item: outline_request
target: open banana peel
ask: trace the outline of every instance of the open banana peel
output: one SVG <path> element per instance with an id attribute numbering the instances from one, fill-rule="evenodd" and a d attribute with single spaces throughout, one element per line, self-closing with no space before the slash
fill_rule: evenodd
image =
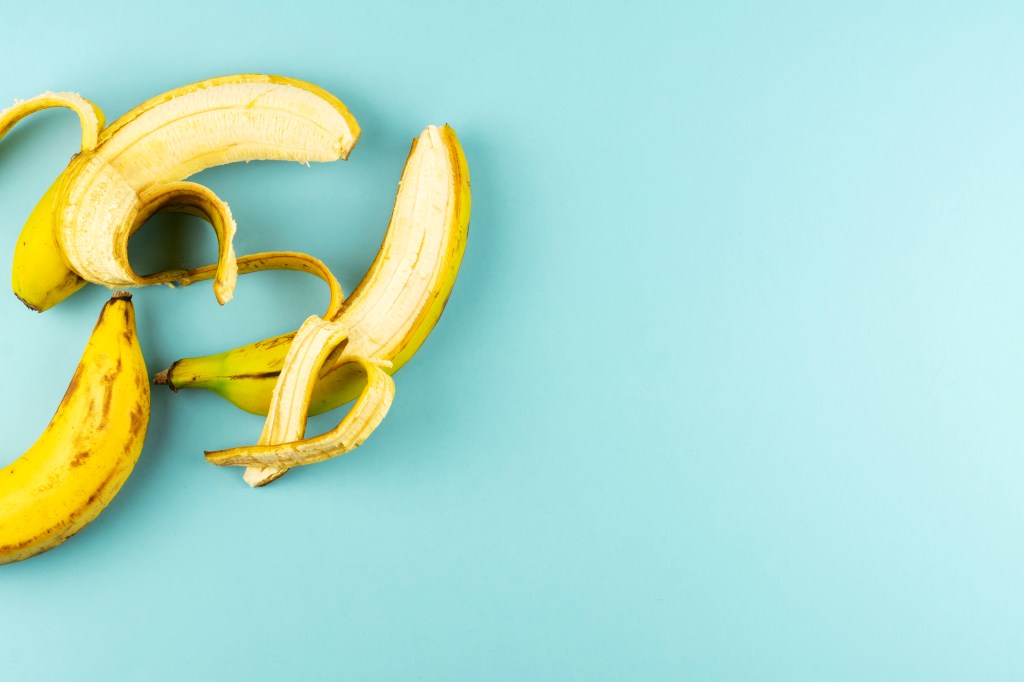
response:
<path id="1" fill-rule="evenodd" d="M 331 284 L 332 298 L 324 320 L 334 323 L 344 346 L 329 357 L 315 355 L 334 341 L 309 344 L 302 330 L 208 356 L 179 360 L 155 378 L 175 390 L 200 387 L 213 391 L 247 411 L 268 416 L 263 436 L 258 446 L 208 453 L 208 461 L 223 465 L 248 465 L 245 481 L 258 486 L 275 479 L 288 467 L 319 461 L 350 450 L 362 443 L 389 408 L 394 387 L 386 382 L 418 350 L 438 320 L 451 293 L 465 249 L 471 206 L 469 176 L 463 151 L 451 126 L 429 127 L 414 141 L 400 183 L 390 222 L 381 249 L 364 278 L 348 298 L 339 303 L 340 288 Z M 318 414 L 354 400 L 356 404 L 331 438 L 300 442 L 307 414 Z M 209 266 L 180 279 L 183 285 L 211 275 Z M 285 428 L 273 425 L 285 420 L 302 418 Z M 293 253 L 291 263 L 296 270 L 302 259 Z M 301 386 L 291 383 L 296 373 L 304 378 Z M 374 412 L 364 423 L 362 416 Z"/>
<path id="2" fill-rule="evenodd" d="M 330 161 L 347 158 L 359 137 L 360 127 L 341 101 L 313 84 L 277 76 L 245 74 L 211 79 L 175 89 L 141 104 L 104 129 L 104 116 L 96 105 L 73 93 L 45 93 L 0 112 L 0 137 L 29 114 L 51 107 L 67 107 L 78 113 L 83 130 L 81 148 L 37 205 L 22 230 L 14 256 L 12 282 L 15 293 L 28 307 L 41 311 L 56 305 L 89 282 L 116 288 L 159 283 L 177 279 L 181 270 L 139 276 L 128 263 L 128 239 L 158 210 L 184 210 L 206 218 L 214 229 L 219 247 L 214 286 L 216 297 L 222 305 L 232 298 L 237 276 L 232 240 L 236 227 L 228 206 L 209 189 L 184 179 L 202 170 L 224 164 L 251 160 Z"/>
<path id="3" fill-rule="evenodd" d="M 214 293 L 222 305 L 232 298 L 238 276 L 266 270 L 295 270 L 316 276 L 327 284 L 331 299 L 323 315 L 311 315 L 298 330 L 212 355 L 179 360 L 153 379 L 174 389 L 199 388 L 213 391 L 241 408 L 267 417 L 256 443 L 206 453 L 206 460 L 220 466 L 245 466 L 244 480 L 253 487 L 266 485 L 294 467 L 318 462 L 358 448 L 382 422 L 396 393 L 392 376 L 418 350 L 438 320 L 450 296 L 465 250 L 471 203 L 466 158 L 451 126 L 429 126 L 412 142 L 383 244 L 365 277 L 348 297 L 325 263 L 311 255 L 280 250 L 236 257 L 232 243 L 236 228 L 229 206 L 209 189 L 186 178 L 211 166 L 251 160 L 332 161 L 347 158 L 360 135 L 359 125 L 339 99 L 310 83 L 277 76 L 246 74 L 211 79 L 179 88 L 147 101 L 107 126 L 102 110 L 78 94 L 48 92 L 0 111 L 0 139 L 26 115 L 57 106 L 76 112 L 82 129 L 81 148 L 33 209 L 14 246 L 13 291 L 30 308 L 43 312 L 90 283 L 116 288 L 213 280 Z M 96 518 L 123 485 L 140 454 L 149 418 L 149 383 L 137 336 L 130 293 L 119 291 L 107 303 L 59 409 L 34 447 L 0 472 L 0 564 L 22 560 L 55 547 Z M 219 241 L 216 264 L 139 275 L 128 262 L 128 240 L 156 211 L 185 211 L 207 219 Z M 314 438 L 304 436 L 308 417 L 352 402 L 336 428 Z"/>

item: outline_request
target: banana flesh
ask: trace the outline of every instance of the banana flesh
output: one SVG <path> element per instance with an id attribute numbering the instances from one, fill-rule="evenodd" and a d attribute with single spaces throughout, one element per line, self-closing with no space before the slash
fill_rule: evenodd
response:
<path id="1" fill-rule="evenodd" d="M 33 447 L 0 472 L 0 564 L 23 560 L 57 546 L 90 523 L 108 505 L 132 471 L 143 446 L 149 416 L 150 398 L 147 373 L 136 335 L 135 320 L 130 294 L 118 291 L 104 307 L 68 389 L 53 418 Z"/>
<path id="2" fill-rule="evenodd" d="M 319 414 L 354 400 L 363 392 L 367 372 L 350 358 L 365 358 L 387 365 L 385 371 L 392 375 L 416 352 L 438 320 L 454 284 L 465 247 L 471 206 L 469 177 L 465 158 L 454 131 L 448 126 L 428 127 L 414 142 L 401 179 L 393 213 L 382 247 L 366 276 L 334 316 L 325 316 L 351 330 L 346 352 L 325 365 L 320 372 L 308 406 L 309 414 Z M 172 389 L 195 388 L 210 389 L 246 411 L 267 415 L 273 391 L 295 332 L 213 355 L 179 360 L 157 377 L 158 383 L 167 383 Z"/>
<path id="3" fill-rule="evenodd" d="M 127 240 L 154 211 L 184 207 L 212 223 L 219 245 L 214 290 L 220 304 L 232 299 L 237 273 L 231 240 L 236 228 L 226 204 L 201 185 L 180 182 L 206 168 L 241 161 L 275 159 L 304 163 L 346 159 L 361 134 L 357 122 L 337 98 L 309 83 L 283 77 L 247 74 L 211 79 L 173 90 L 138 106 L 103 130 L 100 110 L 84 99 L 42 97 L 32 107 L 21 103 L 0 116 L 0 131 L 45 105 L 75 107 L 83 122 L 83 147 L 56 181 L 52 197 L 40 203 L 19 239 L 32 247 L 15 254 L 13 282 L 16 294 L 33 309 L 46 310 L 78 289 L 64 284 L 69 272 L 80 279 L 112 287 L 140 286 L 174 279 L 182 272 L 172 271 L 146 276 L 134 272 L 127 259 Z M 49 249 L 49 259 L 31 260 L 28 255 Z M 95 119 L 86 119 L 91 110 Z"/>
<path id="4" fill-rule="evenodd" d="M 233 162 L 256 160 L 280 160 L 304 163 L 346 159 L 358 139 L 360 130 L 354 118 L 341 101 L 321 88 L 299 80 L 276 76 L 245 74 L 211 79 L 179 88 L 147 101 L 113 123 L 100 134 L 97 152 L 139 191 L 160 183 L 182 179 L 207 168 Z"/>

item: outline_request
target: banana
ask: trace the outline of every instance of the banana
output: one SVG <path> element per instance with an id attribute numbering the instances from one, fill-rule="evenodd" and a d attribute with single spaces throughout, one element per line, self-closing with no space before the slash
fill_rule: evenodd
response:
<path id="1" fill-rule="evenodd" d="M 310 398 L 319 373 L 332 354 L 343 350 L 350 339 L 350 331 L 343 324 L 312 316 L 301 326 L 290 346 L 274 388 L 263 432 L 256 445 L 206 453 L 207 460 L 218 465 L 247 465 L 243 479 L 252 487 L 263 486 L 283 475 L 291 467 L 318 462 L 352 450 L 366 440 L 385 417 L 394 397 L 395 386 L 392 377 L 383 370 L 392 364 L 344 354 L 342 361 L 355 366 L 365 374 L 365 386 L 355 404 L 338 426 L 326 433 L 306 440 L 304 436 Z"/>
<path id="2" fill-rule="evenodd" d="M 18 102 L 0 113 L 0 139 L 18 122 L 29 115 L 48 108 L 69 108 L 79 116 L 82 131 L 81 150 L 91 150 L 96 146 L 101 132 L 104 127 L 105 119 L 103 112 L 93 103 L 76 93 L 60 92 L 62 93 L 47 92 L 28 100 Z"/>
<path id="3" fill-rule="evenodd" d="M 414 141 L 401 178 L 391 220 L 381 249 L 363 280 L 327 322 L 344 331 L 331 354 L 320 357 L 326 342 L 304 345 L 305 332 L 285 334 L 211 356 L 179 360 L 154 379 L 176 391 L 183 388 L 209 388 L 247 412 L 269 414 L 264 436 L 277 429 L 292 440 L 264 439 L 255 447 L 208 453 L 209 462 L 250 466 L 245 479 L 252 485 L 264 485 L 288 468 L 345 452 L 362 442 L 387 410 L 393 393 L 390 377 L 416 352 L 438 320 L 454 285 L 465 247 L 471 207 L 469 176 L 465 158 L 454 131 L 449 126 L 429 127 Z M 320 413 L 359 398 L 340 426 L 325 438 L 300 441 L 307 414 Z M 281 370 L 294 367 L 288 380 Z M 183 285 L 198 279 L 194 276 L 182 279 Z M 306 349 L 299 354 L 296 344 Z"/>
<path id="4" fill-rule="evenodd" d="M 12 283 L 16 295 L 30 308 L 37 311 L 46 310 L 83 287 L 87 283 L 66 265 L 50 225 L 58 186 L 56 181 L 43 196 L 30 215 L 19 237 L 15 249 Z M 49 108 L 60 107 L 71 109 L 78 115 L 82 131 L 81 150 L 86 151 L 95 147 L 105 123 L 104 114 L 96 105 L 75 93 L 46 93 L 16 104 L 0 113 L 0 139 L 18 122 L 33 113 Z"/>
<path id="5" fill-rule="evenodd" d="M 64 260 L 54 234 L 50 228 L 54 202 L 57 195 L 57 183 L 54 183 L 40 200 L 30 215 L 16 243 L 12 271 L 12 287 L 17 297 L 28 307 L 38 313 L 47 310 L 85 286 L 87 282 L 68 267 Z"/>
<path id="6" fill-rule="evenodd" d="M 107 506 L 129 476 L 141 451 L 148 423 L 150 398 L 147 373 L 136 335 L 134 310 L 129 292 L 116 292 L 104 307 L 64 397 L 49 425 L 29 450 L 0 472 L 0 564 L 24 560 L 56 546 L 89 524 Z"/>
<path id="7" fill-rule="evenodd" d="M 219 245 L 214 290 L 220 304 L 231 299 L 237 276 L 232 240 L 236 227 L 228 206 L 207 188 L 184 179 L 206 168 L 233 162 L 268 159 L 304 162 L 346 159 L 359 137 L 360 128 L 345 106 L 335 97 L 310 83 L 277 76 L 245 74 L 211 79 L 172 90 L 137 107 L 104 129 L 102 114 L 93 104 L 77 96 L 48 94 L 0 113 L 0 136 L 28 114 L 48 106 L 68 106 L 81 115 L 84 144 L 33 213 L 22 232 L 15 255 L 13 284 L 17 296 L 32 308 L 45 311 L 81 287 L 83 280 L 112 287 L 135 286 L 166 282 L 182 276 L 185 271 L 170 271 L 146 276 L 137 274 L 127 261 L 127 243 L 132 234 L 157 210 L 184 210 L 205 217 L 213 226 Z"/>
<path id="8" fill-rule="evenodd" d="M 240 257 L 236 260 L 239 274 L 271 270 L 286 270 L 306 272 L 318 277 L 329 285 L 330 299 L 325 318 L 333 318 L 338 312 L 344 300 L 344 295 L 341 285 L 333 274 L 321 260 L 307 254 L 295 252 L 265 252 Z M 195 282 L 211 279 L 216 275 L 217 265 L 194 268 L 186 272 L 175 281 L 178 285 L 187 286 Z"/>
<path id="9" fill-rule="evenodd" d="M 393 213 L 382 247 L 364 279 L 331 318 L 358 332 L 366 330 L 352 352 L 392 362 L 391 373 L 398 370 L 419 348 L 439 318 L 453 286 L 464 251 L 471 207 L 469 178 L 465 158 L 454 131 L 448 126 L 428 128 L 414 143 L 402 175 Z M 245 411 L 266 416 L 275 382 L 296 332 L 292 332 L 209 356 L 181 359 L 155 377 L 157 382 L 173 389 L 202 388 L 215 392 Z M 312 397 L 309 414 L 319 414 L 353 400 L 360 392 L 360 372 L 334 361 L 320 377 Z M 209 276 L 210 268 L 204 268 L 204 275 L 182 277 L 180 283 L 186 285 Z"/>

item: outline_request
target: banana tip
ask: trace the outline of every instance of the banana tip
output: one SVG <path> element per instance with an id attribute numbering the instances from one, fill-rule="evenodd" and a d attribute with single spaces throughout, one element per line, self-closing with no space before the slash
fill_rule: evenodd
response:
<path id="1" fill-rule="evenodd" d="M 15 292 L 15 295 L 18 299 L 20 301 L 28 308 L 33 311 L 39 313 L 43 312 L 43 308 L 37 306 L 30 303 Z"/>
<path id="2" fill-rule="evenodd" d="M 170 373 L 173 368 L 173 364 L 171 367 L 157 373 L 153 378 L 153 383 L 157 385 L 167 385 L 171 390 L 171 391 L 176 393 L 178 391 L 177 387 L 173 384 L 170 378 Z"/>
<path id="3" fill-rule="evenodd" d="M 111 297 L 111 300 L 132 300 L 132 293 L 128 291 L 114 291 Z"/>

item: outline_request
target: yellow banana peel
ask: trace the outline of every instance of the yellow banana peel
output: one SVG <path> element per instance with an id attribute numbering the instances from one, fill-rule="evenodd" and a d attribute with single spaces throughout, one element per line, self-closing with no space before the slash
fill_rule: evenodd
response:
<path id="1" fill-rule="evenodd" d="M 148 424 L 150 401 L 148 376 L 136 334 L 135 319 L 130 294 L 118 291 L 104 307 L 65 395 L 54 416 L 39 438 L 22 456 L 0 471 L 0 564 L 23 560 L 55 547 L 94 520 L 122 487 L 140 456 Z"/>

